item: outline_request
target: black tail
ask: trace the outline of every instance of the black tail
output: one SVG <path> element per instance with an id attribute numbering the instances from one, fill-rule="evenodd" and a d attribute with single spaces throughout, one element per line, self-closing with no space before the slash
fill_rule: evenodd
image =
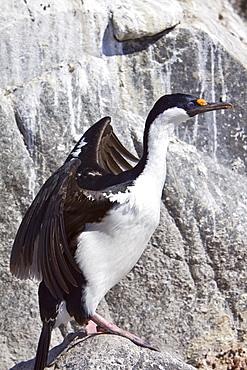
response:
<path id="1" fill-rule="evenodd" d="M 43 324 L 42 330 L 39 341 L 36 356 L 34 368 L 34 370 L 43 370 L 47 364 L 47 360 L 49 348 L 51 337 L 51 333 L 53 326 L 50 324 L 47 325 Z"/>

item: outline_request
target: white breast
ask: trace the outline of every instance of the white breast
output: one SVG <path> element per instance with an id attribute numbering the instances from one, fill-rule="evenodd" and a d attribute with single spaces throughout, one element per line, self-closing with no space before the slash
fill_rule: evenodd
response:
<path id="1" fill-rule="evenodd" d="M 85 230 L 78 238 L 78 247 L 76 253 L 76 259 L 87 281 L 87 285 L 85 289 L 87 310 L 89 315 L 93 315 L 98 304 L 111 287 L 115 285 L 120 279 L 124 277 L 137 262 L 144 250 L 152 234 L 159 223 L 160 209 L 160 199 L 166 175 L 166 155 L 169 142 L 175 126 L 189 118 L 185 111 L 179 108 L 172 108 L 158 116 L 150 127 L 148 141 L 148 153 L 145 166 L 142 172 L 136 180 L 134 186 L 129 186 L 129 192 L 113 195 L 108 199 L 119 202 L 114 208 L 110 210 L 100 223 L 88 224 Z"/>
<path id="2" fill-rule="evenodd" d="M 93 315 L 97 306 L 100 301 L 109 290 L 113 286 L 126 275 L 137 262 L 144 250 L 152 234 L 159 223 L 160 207 L 160 194 L 155 191 L 152 194 L 153 184 L 153 179 L 144 179 L 141 175 L 134 186 L 129 188 L 130 192 L 126 194 L 121 194 L 121 204 L 116 205 L 104 218 L 100 223 L 88 224 L 85 230 L 78 238 L 78 247 L 76 253 L 76 259 L 88 283 L 86 287 L 86 304 L 89 314 Z M 115 200 L 116 195 L 114 195 L 112 200 Z"/>

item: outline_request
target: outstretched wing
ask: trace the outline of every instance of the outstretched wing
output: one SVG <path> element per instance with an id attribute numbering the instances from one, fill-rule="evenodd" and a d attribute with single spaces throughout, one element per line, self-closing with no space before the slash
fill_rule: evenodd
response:
<path id="1" fill-rule="evenodd" d="M 80 170 L 85 171 L 86 169 L 103 174 L 110 173 L 116 175 L 131 168 L 140 160 L 136 157 L 125 148 L 114 133 L 111 125 L 110 124 L 111 120 L 110 117 L 105 117 L 89 128 L 76 145 L 67 159 L 67 161 L 74 157 L 80 158 L 81 162 Z"/>
<path id="2" fill-rule="evenodd" d="M 110 119 L 106 117 L 90 128 L 77 144 L 64 164 L 45 183 L 37 195 L 24 217 L 17 233 L 11 254 L 10 267 L 12 274 L 21 279 L 34 278 L 38 280 L 43 280 L 54 297 L 63 299 L 62 290 L 68 294 L 70 285 L 77 286 L 76 275 L 82 274 L 74 258 L 75 247 L 73 241 L 79 233 L 83 231 L 85 224 L 99 221 L 113 205 L 108 198 L 100 197 L 90 197 L 84 189 L 98 177 L 104 189 L 104 178 L 108 179 L 126 168 L 131 168 L 126 159 L 138 160 L 126 150 L 115 136 L 109 123 Z M 85 176 L 80 176 L 83 172 Z"/>
<path id="3" fill-rule="evenodd" d="M 38 280 L 44 280 L 53 295 L 62 299 L 60 286 L 66 292 L 68 292 L 68 284 L 77 285 L 73 274 L 73 270 L 79 271 L 78 267 L 74 259 L 66 237 L 63 211 L 66 200 L 66 195 L 69 184 L 74 176 L 80 163 L 80 159 L 74 159 L 61 167 L 48 179 L 39 192 L 23 218 L 15 239 L 11 255 L 10 264 L 10 269 L 13 275 L 21 279 L 34 278 Z M 84 199 L 83 194 L 81 194 L 81 203 Z M 69 264 L 73 269 L 68 269 Z"/>

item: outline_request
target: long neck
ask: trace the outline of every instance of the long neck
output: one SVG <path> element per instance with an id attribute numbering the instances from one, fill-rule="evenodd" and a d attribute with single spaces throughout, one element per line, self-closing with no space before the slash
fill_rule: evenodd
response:
<path id="1" fill-rule="evenodd" d="M 148 133 L 144 141 L 144 150 L 142 160 L 143 170 L 142 172 L 143 176 L 150 176 L 157 185 L 157 186 L 161 192 L 165 181 L 166 173 L 166 158 L 168 146 L 175 127 L 174 123 L 166 123 L 164 128 L 164 123 L 160 115 L 153 124 L 149 128 Z"/>
<path id="2" fill-rule="evenodd" d="M 140 175 L 151 177 L 156 184 L 161 193 L 165 180 L 166 174 L 166 158 L 168 146 L 172 135 L 176 126 L 185 121 L 189 118 L 184 110 L 177 108 L 172 108 L 160 114 L 152 122 L 152 116 L 149 115 L 147 119 L 144 133 L 143 150 L 143 155 L 138 165 L 137 165 Z"/>
<path id="3" fill-rule="evenodd" d="M 140 177 L 146 176 L 150 179 L 153 179 L 152 183 L 157 185 L 157 189 L 158 193 L 161 192 L 165 181 L 166 173 L 166 158 L 167 150 L 171 136 L 172 136 L 174 129 L 177 126 L 182 122 L 186 121 L 189 117 L 183 109 L 175 107 L 166 110 L 158 115 L 158 117 L 153 108 L 150 112 L 145 125 L 143 145 L 143 154 L 138 164 L 132 169 L 125 171 L 114 177 L 114 180 L 107 185 L 119 184 L 131 180 L 136 180 Z"/>

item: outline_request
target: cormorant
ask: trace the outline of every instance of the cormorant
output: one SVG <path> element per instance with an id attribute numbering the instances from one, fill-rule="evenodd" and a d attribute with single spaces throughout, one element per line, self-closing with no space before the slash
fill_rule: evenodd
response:
<path id="1" fill-rule="evenodd" d="M 117 139 L 110 124 L 110 117 L 105 117 L 89 128 L 76 145 L 62 166 L 52 174 L 42 187 L 23 218 L 15 239 L 11 255 L 10 268 L 13 275 L 21 279 L 34 278 L 40 280 L 39 291 L 40 313 L 43 325 L 36 356 L 35 370 L 42 370 L 46 364 L 52 329 L 62 323 L 66 323 L 73 318 L 81 325 L 92 321 L 107 332 L 116 333 L 127 337 L 139 345 L 154 348 L 143 340 L 114 326 L 95 313 L 97 306 L 106 293 L 128 273 L 139 259 L 159 222 L 160 212 L 160 201 L 166 175 L 166 155 L 169 142 L 174 129 L 181 123 L 198 114 L 214 110 L 232 108 L 230 103 L 209 103 L 202 99 L 186 94 L 163 95 L 154 105 L 146 120 L 143 143 L 143 155 L 139 161 Z M 136 163 L 132 168 L 129 161 Z"/>

